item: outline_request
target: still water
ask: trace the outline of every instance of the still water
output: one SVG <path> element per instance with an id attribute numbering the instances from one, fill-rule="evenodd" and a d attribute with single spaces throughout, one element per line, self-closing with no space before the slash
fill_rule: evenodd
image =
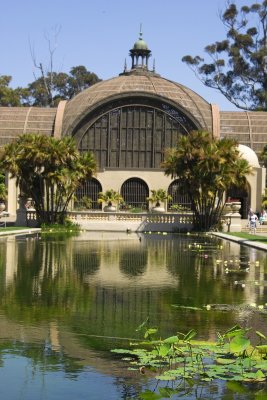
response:
<path id="1" fill-rule="evenodd" d="M 215 340 L 217 331 L 223 332 L 237 323 L 260 331 L 267 335 L 266 313 L 246 309 L 246 305 L 258 306 L 267 303 L 267 253 L 209 236 L 147 234 L 143 235 L 120 233 L 85 233 L 71 237 L 38 235 L 1 238 L 0 243 L 0 398 L 14 400 L 99 399 L 103 400 L 138 399 L 139 393 L 148 388 L 155 389 L 155 382 L 149 378 L 127 369 L 127 364 L 110 352 L 112 348 L 128 346 L 129 339 L 140 339 L 140 333 L 135 330 L 149 316 L 151 325 L 158 328 L 160 337 L 170 336 L 178 331 L 185 333 L 194 328 L 198 332 L 197 339 Z M 195 389 L 182 398 L 189 399 L 251 399 L 255 396 L 250 389 L 239 395 L 230 391 L 227 386 L 214 382 Z M 208 310 L 206 305 L 228 305 L 228 309 L 217 307 Z"/>

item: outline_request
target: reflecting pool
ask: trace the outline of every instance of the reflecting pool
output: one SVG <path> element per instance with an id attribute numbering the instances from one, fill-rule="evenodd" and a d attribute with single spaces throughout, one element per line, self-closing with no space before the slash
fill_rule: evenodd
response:
<path id="1" fill-rule="evenodd" d="M 128 364 L 109 351 L 114 348 L 129 346 L 129 341 L 142 338 L 136 328 L 149 317 L 151 326 L 157 327 L 161 337 L 196 329 L 198 339 L 215 340 L 217 331 L 224 332 L 235 324 L 253 328 L 267 335 L 266 312 L 262 307 L 267 303 L 267 266 L 266 253 L 252 248 L 209 236 L 153 234 L 99 233 L 84 232 L 73 236 L 59 236 L 37 235 L 0 238 L 0 399 L 18 400 L 45 399 L 98 399 L 138 399 L 140 393 L 149 388 L 153 390 L 155 383 L 153 379 L 128 369 Z M 252 388 L 245 387 L 240 395 L 223 384 L 212 382 L 190 391 L 182 398 L 253 399 Z"/>

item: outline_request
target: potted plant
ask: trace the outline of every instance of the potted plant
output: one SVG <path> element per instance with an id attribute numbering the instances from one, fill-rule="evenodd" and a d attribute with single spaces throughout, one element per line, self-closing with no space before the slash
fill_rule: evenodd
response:
<path id="1" fill-rule="evenodd" d="M 109 212 L 113 212 L 117 211 L 117 204 L 123 201 L 123 199 L 119 192 L 116 191 L 112 189 L 109 189 L 104 192 L 100 192 L 99 194 L 98 203 L 103 203 L 107 205 L 104 207 L 104 211 Z"/>
<path id="2" fill-rule="evenodd" d="M 160 188 L 160 189 L 155 190 L 151 190 L 151 197 L 148 197 L 147 200 L 153 204 L 155 204 L 155 206 L 150 210 L 153 212 L 165 212 L 165 208 L 161 206 L 165 201 L 169 201 L 172 200 L 172 196 L 167 194 L 166 190 Z"/>

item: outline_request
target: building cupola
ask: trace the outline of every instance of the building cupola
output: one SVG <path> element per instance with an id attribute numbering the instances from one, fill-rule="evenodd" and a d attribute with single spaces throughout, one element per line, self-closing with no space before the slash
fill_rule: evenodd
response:
<path id="1" fill-rule="evenodd" d="M 145 41 L 143 40 L 142 35 L 142 30 L 140 26 L 140 28 L 139 39 L 135 42 L 133 47 L 130 51 L 130 55 L 132 60 L 132 69 L 135 69 L 140 68 L 146 70 L 148 70 L 148 60 L 151 55 L 151 52 L 148 47 Z"/>

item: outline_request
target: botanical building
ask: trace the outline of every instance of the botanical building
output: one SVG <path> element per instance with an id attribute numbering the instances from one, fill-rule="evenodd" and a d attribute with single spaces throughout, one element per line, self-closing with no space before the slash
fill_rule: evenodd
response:
<path id="1" fill-rule="evenodd" d="M 231 137 L 237 139 L 242 146 L 240 150 L 254 168 L 254 174 L 249 179 L 250 190 L 231 191 L 230 196 L 239 198 L 242 202 L 242 212 L 244 217 L 249 206 L 259 211 L 261 207 L 261 197 L 265 184 L 265 170 L 260 167 L 257 156 L 261 151 L 267 139 L 267 112 L 222 112 L 217 105 L 210 104 L 191 89 L 162 77 L 149 67 L 149 59 L 151 52 L 141 35 L 130 51 L 131 65 L 130 70 L 125 66 L 124 71 L 119 76 L 96 84 L 85 90 L 69 101 L 61 101 L 57 108 L 22 107 L 18 108 L 0 107 L 0 145 L 4 145 L 19 135 L 25 133 L 35 133 L 54 136 L 58 138 L 69 135 L 74 137 L 80 151 L 92 151 L 95 155 L 98 165 L 98 175 L 77 192 L 77 199 L 87 196 L 93 200 L 93 208 L 99 208 L 97 201 L 98 193 L 111 188 L 121 193 L 126 204 L 146 209 L 148 205 L 146 200 L 152 189 L 164 188 L 174 199 L 167 205 L 168 209 L 174 204 L 187 202 L 186 196 L 182 194 L 177 181 L 165 176 L 159 164 L 163 161 L 165 148 L 175 146 L 178 135 L 186 135 L 190 130 L 201 129 L 211 131 L 215 137 Z M 14 215 L 17 207 L 17 195 L 14 182 L 9 180 L 8 211 Z"/>

